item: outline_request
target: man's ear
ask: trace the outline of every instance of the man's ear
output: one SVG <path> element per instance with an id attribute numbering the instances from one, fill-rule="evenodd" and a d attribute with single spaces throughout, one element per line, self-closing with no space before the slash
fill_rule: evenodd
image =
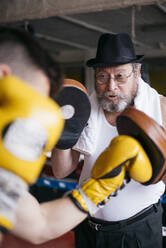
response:
<path id="1" fill-rule="evenodd" d="M 137 79 L 140 75 L 141 77 L 141 64 L 139 64 L 134 74 Z"/>
<path id="2" fill-rule="evenodd" d="M 0 64 L 0 78 L 2 78 L 3 77 L 11 74 L 11 69 L 8 65 L 4 64 Z"/>

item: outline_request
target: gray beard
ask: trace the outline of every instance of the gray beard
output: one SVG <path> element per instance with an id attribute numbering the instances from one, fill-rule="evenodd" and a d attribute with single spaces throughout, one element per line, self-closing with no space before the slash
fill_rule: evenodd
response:
<path id="1" fill-rule="evenodd" d="M 137 90 L 136 90 L 131 93 L 131 96 L 120 96 L 120 100 L 116 103 L 113 101 L 109 101 L 104 98 L 104 96 L 100 96 L 98 93 L 97 95 L 100 106 L 105 110 L 109 112 L 113 112 L 111 113 L 117 112 L 121 112 L 127 108 L 129 106 L 133 104 L 134 100 L 135 96 L 136 98 Z"/>
<path id="2" fill-rule="evenodd" d="M 102 98 L 99 102 L 101 107 L 105 110 L 109 112 L 121 112 L 125 109 L 130 105 L 132 101 L 127 101 L 127 99 L 123 100 L 122 100 L 117 104 L 116 104 L 113 102 L 108 102 L 107 100 L 103 99 Z"/>

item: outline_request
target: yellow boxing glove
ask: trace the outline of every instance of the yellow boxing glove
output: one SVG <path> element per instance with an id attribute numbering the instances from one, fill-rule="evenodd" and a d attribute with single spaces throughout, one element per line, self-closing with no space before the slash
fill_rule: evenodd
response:
<path id="1" fill-rule="evenodd" d="M 70 196 L 77 206 L 83 211 L 89 213 L 93 215 L 98 209 L 106 204 L 110 200 L 111 195 L 115 195 L 115 192 L 122 187 L 125 176 L 127 171 L 130 177 L 138 182 L 142 183 L 147 181 L 151 178 L 152 174 L 152 167 L 149 158 L 140 144 L 137 140 L 129 136 L 121 135 L 113 139 L 110 145 L 99 157 L 96 161 L 92 170 L 91 174 L 91 178 L 86 181 L 80 188 L 73 191 Z"/>
<path id="2" fill-rule="evenodd" d="M 45 153 L 52 150 L 59 138 L 63 128 L 64 124 L 60 108 L 52 99 L 41 95 L 28 85 L 16 77 L 10 76 L 5 76 L 0 82 L 0 160 L 0 203 L 4 203 L 0 207 L 0 225 L 2 229 L 11 229 L 13 220 L 13 212 L 16 207 L 15 203 L 26 187 L 27 184 L 30 184 L 35 182 L 41 170 L 46 158 Z M 7 199 L 7 195 L 12 196 Z M 5 205 L 8 206 L 5 211 Z"/>

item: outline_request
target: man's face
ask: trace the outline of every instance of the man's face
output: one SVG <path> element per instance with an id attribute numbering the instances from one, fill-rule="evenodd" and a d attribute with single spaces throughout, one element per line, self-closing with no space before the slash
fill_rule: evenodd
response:
<path id="1" fill-rule="evenodd" d="M 132 64 L 124 64 L 126 65 L 121 65 L 112 67 L 98 68 L 96 70 L 95 76 L 96 80 L 95 87 L 98 99 L 99 102 L 103 109 L 109 112 L 120 112 L 122 111 L 131 104 L 133 103 L 133 100 L 137 93 L 138 84 L 139 68 L 139 66 L 134 72 Z"/>

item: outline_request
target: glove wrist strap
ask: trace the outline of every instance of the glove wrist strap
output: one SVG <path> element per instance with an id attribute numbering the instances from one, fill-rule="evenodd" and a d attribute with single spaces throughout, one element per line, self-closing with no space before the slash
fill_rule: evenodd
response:
<path id="1" fill-rule="evenodd" d="M 70 198 L 73 202 L 79 209 L 85 213 L 89 214 L 90 215 L 94 215 L 99 209 L 86 195 L 80 187 L 79 189 L 77 189 L 71 192 L 69 195 Z"/>

